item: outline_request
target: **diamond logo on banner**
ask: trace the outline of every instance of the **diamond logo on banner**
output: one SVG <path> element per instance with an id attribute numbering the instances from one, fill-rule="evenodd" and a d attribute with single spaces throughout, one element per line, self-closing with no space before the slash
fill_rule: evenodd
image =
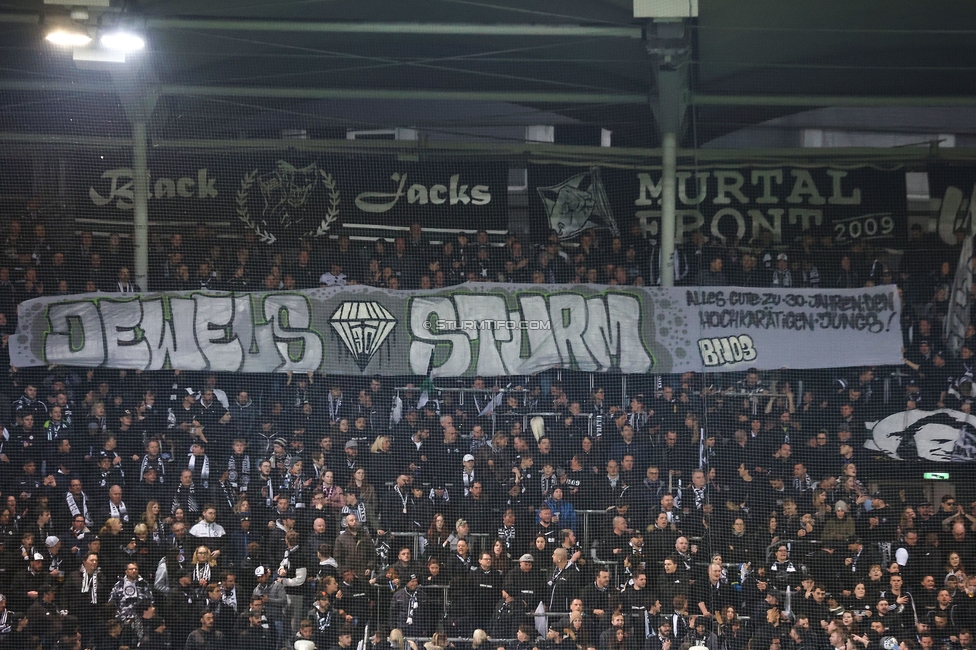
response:
<path id="1" fill-rule="evenodd" d="M 360 302 L 347 301 L 341 304 L 330 318 L 330 324 L 352 354 L 360 370 L 364 371 L 367 366 L 397 325 L 398 320 L 384 307 L 376 301 Z"/>

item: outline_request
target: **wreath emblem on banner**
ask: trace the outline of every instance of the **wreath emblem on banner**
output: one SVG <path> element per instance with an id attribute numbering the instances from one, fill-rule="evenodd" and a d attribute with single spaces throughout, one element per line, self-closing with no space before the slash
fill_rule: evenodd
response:
<path id="1" fill-rule="evenodd" d="M 286 161 L 278 160 L 271 172 L 260 176 L 258 168 L 244 175 L 236 195 L 236 215 L 245 225 L 256 233 L 260 241 L 269 245 L 286 236 L 290 238 L 320 237 L 326 234 L 339 217 L 340 192 L 334 176 L 313 163 L 303 168 L 297 168 Z M 256 183 L 264 201 L 260 216 L 252 216 L 250 204 L 250 194 Z"/>

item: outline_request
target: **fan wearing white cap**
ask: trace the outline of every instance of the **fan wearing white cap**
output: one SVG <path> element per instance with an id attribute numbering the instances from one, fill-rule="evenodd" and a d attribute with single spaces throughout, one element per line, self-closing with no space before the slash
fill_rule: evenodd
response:
<path id="1" fill-rule="evenodd" d="M 37 551 L 31 551 L 26 567 L 16 572 L 7 595 L 10 600 L 10 608 L 19 612 L 25 612 L 32 602 L 38 598 L 41 589 L 50 579 L 44 568 L 45 556 Z"/>
<path id="2" fill-rule="evenodd" d="M 470 492 L 471 488 L 478 479 L 475 469 L 475 457 L 470 453 L 463 456 L 462 463 L 461 484 L 463 485 L 465 498 Z"/>
<path id="3" fill-rule="evenodd" d="M 254 572 L 257 579 L 257 584 L 252 595 L 262 597 L 269 620 L 277 623 L 285 621 L 285 609 L 287 602 L 287 594 L 284 586 L 269 566 L 257 566 Z"/>
<path id="4" fill-rule="evenodd" d="M 55 579 L 60 578 L 63 574 L 62 567 L 62 563 L 64 559 L 60 552 L 62 547 L 61 541 L 57 536 L 49 535 L 45 540 L 45 546 L 47 551 L 48 557 L 47 569 L 50 576 Z"/>

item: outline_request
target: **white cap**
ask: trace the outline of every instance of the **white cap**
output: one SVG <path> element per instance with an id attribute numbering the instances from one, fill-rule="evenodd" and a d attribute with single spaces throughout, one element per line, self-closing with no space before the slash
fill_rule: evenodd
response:
<path id="1" fill-rule="evenodd" d="M 57 536 L 48 536 L 45 540 L 45 546 L 48 548 L 52 548 L 58 544 L 60 540 Z"/>
<path id="2" fill-rule="evenodd" d="M 31 559 L 35 561 L 42 561 L 44 560 L 44 556 L 40 553 L 39 552 L 35 552 L 32 557 Z"/>
<path id="3" fill-rule="evenodd" d="M 475 457 L 471 454 L 465 454 L 462 460 L 463 462 L 474 461 Z"/>
<path id="4" fill-rule="evenodd" d="M 896 550 L 895 555 L 896 562 L 901 566 L 906 566 L 909 559 L 909 554 L 906 548 L 903 547 Z"/>
<path id="5" fill-rule="evenodd" d="M 259 566 L 255 569 L 255 573 L 254 571 L 256 577 L 262 577 L 266 572 L 266 568 L 263 566 Z"/>

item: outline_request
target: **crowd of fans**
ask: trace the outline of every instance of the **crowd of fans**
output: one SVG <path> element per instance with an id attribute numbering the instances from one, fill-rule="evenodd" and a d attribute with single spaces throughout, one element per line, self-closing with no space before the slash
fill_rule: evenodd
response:
<path id="1" fill-rule="evenodd" d="M 958 249 L 937 245 L 915 230 L 900 260 L 861 246 L 842 251 L 808 236 L 791 248 L 720 246 L 695 233 L 675 257 L 678 284 L 833 287 L 897 283 L 904 296 L 904 367 L 636 378 L 627 397 L 569 374 L 466 382 L 427 396 L 380 377 L 363 380 L 321 374 L 266 376 L 88 370 L 59 367 L 3 371 L 0 401 L 0 648 L 297 648 L 346 649 L 353 644 L 397 649 L 436 632 L 471 639 L 470 647 L 559 650 L 688 650 L 820 650 L 971 650 L 976 606 L 976 493 L 966 484 L 934 503 L 909 482 L 869 490 L 866 422 L 906 409 L 948 406 L 967 411 L 974 396 L 971 327 L 958 359 L 943 352 L 941 319 Z M 639 237 L 603 240 L 589 232 L 572 248 L 552 238 L 530 253 L 517 239 L 491 247 L 484 232 L 433 247 L 416 226 L 407 237 L 359 248 L 343 236 L 327 248 L 310 243 L 295 251 L 278 251 L 246 241 L 230 254 L 203 225 L 192 237 L 173 236 L 154 252 L 150 283 L 157 289 L 272 289 L 361 283 L 392 288 L 422 288 L 471 281 L 655 284 L 657 249 Z M 128 252 L 117 234 L 98 247 L 89 232 L 72 241 L 53 241 L 30 215 L 7 225 L 0 271 L 0 328 L 9 336 L 19 302 L 36 296 L 86 291 L 133 292 Z M 448 644 L 439 634 L 425 645 L 432 650 Z"/>

